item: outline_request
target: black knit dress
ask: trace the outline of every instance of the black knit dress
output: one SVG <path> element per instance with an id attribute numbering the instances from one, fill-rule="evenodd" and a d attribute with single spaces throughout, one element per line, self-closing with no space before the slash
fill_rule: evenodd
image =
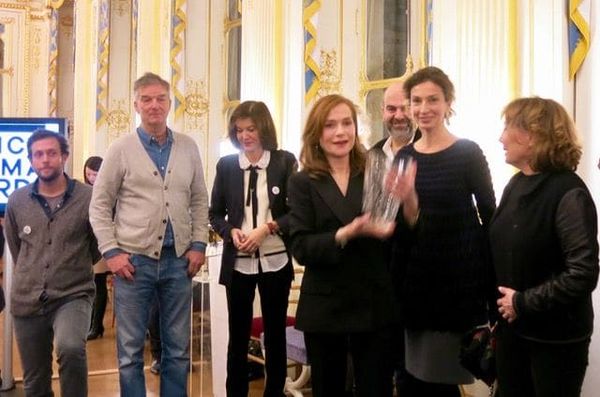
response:
<path id="1" fill-rule="evenodd" d="M 487 161 L 478 145 L 472 141 L 460 139 L 444 150 L 434 153 L 418 153 L 411 144 L 400 151 L 397 156 L 411 156 L 417 163 L 416 189 L 419 197 L 420 216 L 415 228 L 403 240 L 403 255 L 395 265 L 401 267 L 401 277 L 398 285 L 407 333 L 407 366 L 410 370 L 409 358 L 412 340 L 425 345 L 425 351 L 416 345 L 416 352 L 420 355 L 417 372 L 424 371 L 423 380 L 432 382 L 453 383 L 463 381 L 457 355 L 459 337 L 472 326 L 487 323 L 487 308 L 493 286 L 493 272 L 489 257 L 486 229 L 495 207 L 495 199 Z M 436 352 L 434 368 L 429 371 L 427 345 L 436 346 L 436 340 L 429 340 L 431 335 L 443 337 L 437 341 L 445 350 Z M 456 372 L 447 366 L 457 365 Z M 442 358 L 446 354 L 453 357 Z"/>

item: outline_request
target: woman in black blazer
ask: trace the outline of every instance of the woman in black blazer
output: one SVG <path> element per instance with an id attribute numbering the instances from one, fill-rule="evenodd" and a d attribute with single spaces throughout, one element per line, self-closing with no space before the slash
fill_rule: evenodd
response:
<path id="1" fill-rule="evenodd" d="M 278 149 L 274 124 L 268 109 L 263 102 L 247 101 L 239 105 L 231 116 L 229 126 L 229 137 L 233 145 L 240 149 L 240 153 L 223 157 L 218 162 L 209 211 L 210 223 L 224 240 L 220 281 L 226 288 L 228 305 L 229 335 L 226 388 L 228 396 L 246 396 L 248 392 L 247 352 L 253 313 L 253 304 L 256 285 L 259 290 L 264 328 L 266 357 L 266 382 L 264 396 L 282 397 L 286 375 L 286 350 L 285 331 L 289 291 L 293 275 L 291 260 L 287 246 L 288 225 L 287 180 L 297 167 L 296 159 L 291 153 Z"/>
<path id="2" fill-rule="evenodd" d="M 391 278 L 384 256 L 384 239 L 391 235 L 394 225 L 378 225 L 371 223 L 367 214 L 361 214 L 365 160 L 365 156 L 357 135 L 357 120 L 355 106 L 350 100 L 338 95 L 329 95 L 318 100 L 309 114 L 303 135 L 303 146 L 301 152 L 302 171 L 292 176 L 289 183 L 290 229 L 293 255 L 305 269 L 296 317 L 298 329 L 303 330 L 311 372 L 313 397 L 340 396 L 344 394 L 348 353 L 352 358 L 357 396 L 392 396 L 392 372 L 390 360 L 390 325 L 393 319 L 393 300 Z"/>

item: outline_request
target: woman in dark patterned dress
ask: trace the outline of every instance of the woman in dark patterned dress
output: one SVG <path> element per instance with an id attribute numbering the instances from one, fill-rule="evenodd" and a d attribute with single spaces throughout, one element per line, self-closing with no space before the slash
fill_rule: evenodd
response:
<path id="1" fill-rule="evenodd" d="M 404 219 L 409 226 L 405 233 L 397 234 L 397 252 L 394 266 L 399 267 L 396 287 L 400 296 L 406 329 L 406 367 L 410 375 L 408 383 L 411 396 L 459 396 L 458 384 L 473 383 L 473 376 L 459 364 L 460 339 L 467 330 L 488 323 L 488 303 L 492 301 L 493 279 L 486 236 L 486 229 L 495 207 L 495 199 L 488 164 L 479 146 L 472 141 L 458 138 L 447 130 L 447 120 L 453 112 L 454 88 L 447 75 L 437 67 L 426 67 L 413 74 L 404 84 L 406 96 L 410 100 L 411 114 L 423 136 L 420 140 L 404 148 L 397 154 L 397 158 L 411 157 L 417 163 L 417 173 L 414 187 L 416 194 L 409 204 L 418 210 L 402 212 Z"/>

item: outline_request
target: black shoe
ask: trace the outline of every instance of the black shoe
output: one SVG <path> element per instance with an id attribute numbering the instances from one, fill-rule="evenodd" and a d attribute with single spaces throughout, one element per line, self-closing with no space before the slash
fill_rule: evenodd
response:
<path id="1" fill-rule="evenodd" d="M 104 330 L 92 330 L 88 333 L 87 338 L 87 340 L 93 340 L 98 338 L 102 338 Z"/>

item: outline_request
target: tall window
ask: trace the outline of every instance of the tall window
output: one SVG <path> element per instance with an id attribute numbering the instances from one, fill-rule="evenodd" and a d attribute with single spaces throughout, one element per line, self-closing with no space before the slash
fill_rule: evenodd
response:
<path id="1" fill-rule="evenodd" d="M 409 19 L 408 0 L 385 0 L 381 1 L 363 1 L 363 7 L 365 11 L 366 23 L 364 38 L 364 79 L 361 90 L 365 97 L 365 107 L 370 120 L 371 133 L 368 138 L 368 146 L 372 145 L 385 136 L 382 120 L 382 104 L 384 91 L 390 84 L 404 77 L 407 72 L 407 57 L 409 53 Z"/>
<path id="2" fill-rule="evenodd" d="M 225 41 L 227 46 L 226 51 L 226 66 L 227 70 L 226 79 L 226 98 L 224 106 L 225 125 L 228 125 L 229 118 L 234 109 L 239 105 L 241 94 L 241 41 L 242 29 L 241 0 L 228 0 L 227 17 L 225 23 Z M 220 156 L 236 151 L 230 143 L 228 137 L 220 144 Z"/>

